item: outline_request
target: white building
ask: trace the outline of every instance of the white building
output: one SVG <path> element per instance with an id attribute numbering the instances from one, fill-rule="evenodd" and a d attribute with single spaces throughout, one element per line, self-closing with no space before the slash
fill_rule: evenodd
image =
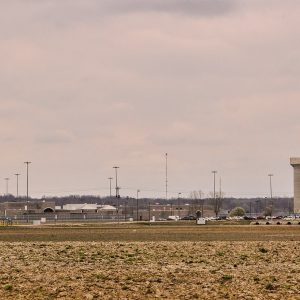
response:
<path id="1" fill-rule="evenodd" d="M 66 211 L 73 211 L 90 212 L 109 211 L 116 211 L 116 209 L 114 206 L 108 205 L 90 204 L 85 203 L 83 204 L 66 204 L 62 206 L 61 210 Z"/>

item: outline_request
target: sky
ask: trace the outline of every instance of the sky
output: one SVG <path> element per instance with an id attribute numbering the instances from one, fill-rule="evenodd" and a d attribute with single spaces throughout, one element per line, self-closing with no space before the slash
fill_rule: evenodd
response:
<path id="1" fill-rule="evenodd" d="M 213 170 L 217 170 L 217 189 L 221 178 L 225 196 L 246 197 L 269 195 L 269 174 L 273 173 L 272 183 L 275 196 L 293 195 L 293 171 L 289 163 L 290 156 L 300 156 L 300 33 L 300 1 L 295 0 L 46 0 L 13 0 L 0 2 L 0 193 L 6 193 L 5 177 L 9 177 L 9 193 L 16 194 L 16 172 L 20 173 L 20 194 L 26 195 L 26 167 L 23 161 L 31 161 L 29 168 L 29 194 L 34 197 L 75 194 L 90 194 L 104 196 L 109 194 L 109 177 L 115 177 L 113 166 L 120 166 L 118 176 L 121 196 L 135 196 L 137 188 L 141 190 L 140 197 L 163 197 L 165 193 L 165 153 L 168 153 L 168 181 L 169 197 L 188 197 L 192 190 L 201 190 L 207 194 L 213 190 Z"/>

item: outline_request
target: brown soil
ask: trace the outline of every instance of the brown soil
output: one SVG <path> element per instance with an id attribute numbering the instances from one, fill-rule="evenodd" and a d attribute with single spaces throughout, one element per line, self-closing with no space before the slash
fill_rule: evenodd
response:
<path id="1" fill-rule="evenodd" d="M 36 228 L 1 228 L 0 234 L 0 299 L 147 299 L 291 299 L 300 299 L 300 246 L 299 237 L 300 231 L 298 226 L 248 226 L 168 227 L 158 226 L 154 227 L 130 226 L 126 228 L 110 227 L 96 227 L 81 228 L 52 227 Z"/>

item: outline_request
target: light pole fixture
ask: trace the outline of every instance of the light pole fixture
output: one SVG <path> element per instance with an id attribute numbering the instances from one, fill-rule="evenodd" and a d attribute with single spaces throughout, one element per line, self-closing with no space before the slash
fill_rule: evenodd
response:
<path id="1" fill-rule="evenodd" d="M 16 183 L 17 191 L 16 189 L 17 194 L 16 192 L 17 199 L 19 196 L 19 176 L 22 174 L 17 173 L 13 175 L 17 176 L 16 177 Z"/>
<path id="2" fill-rule="evenodd" d="M 27 172 L 27 192 L 26 194 L 27 200 L 28 202 L 29 196 L 29 164 L 31 164 L 31 163 L 30 161 L 27 161 L 23 163 L 26 164 Z"/>

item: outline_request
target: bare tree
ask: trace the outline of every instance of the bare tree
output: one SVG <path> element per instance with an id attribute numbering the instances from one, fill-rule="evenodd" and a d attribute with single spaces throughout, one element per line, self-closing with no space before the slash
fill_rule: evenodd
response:
<path id="1" fill-rule="evenodd" d="M 204 193 L 200 190 L 196 191 L 192 191 L 190 194 L 191 199 L 195 200 L 194 201 L 194 207 L 193 212 L 194 214 L 198 211 L 202 212 L 201 213 L 202 218 L 203 217 L 204 209 L 204 198 L 203 200 Z"/>
<path id="2" fill-rule="evenodd" d="M 215 200 L 214 198 L 214 194 L 213 192 L 209 192 L 209 196 L 213 199 L 214 199 L 214 212 L 217 218 L 219 214 L 221 209 L 222 204 L 225 194 L 224 192 L 219 192 L 215 193 Z"/>

